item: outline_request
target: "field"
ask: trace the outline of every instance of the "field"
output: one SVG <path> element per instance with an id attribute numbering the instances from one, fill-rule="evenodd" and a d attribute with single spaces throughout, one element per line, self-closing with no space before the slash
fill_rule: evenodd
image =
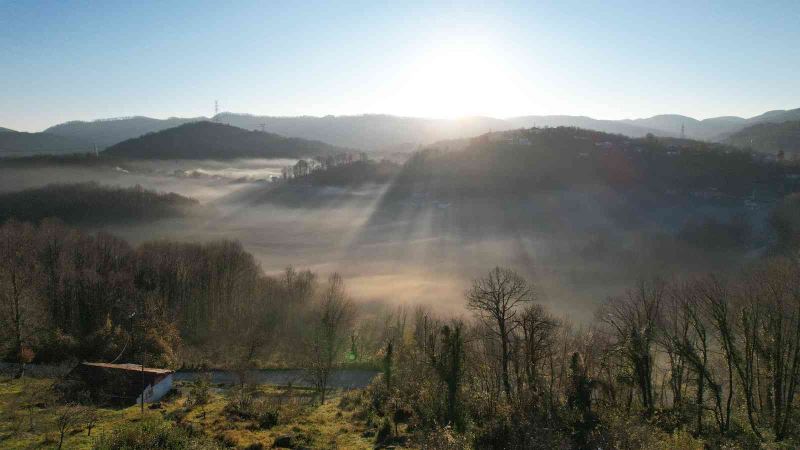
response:
<path id="1" fill-rule="evenodd" d="M 260 425 L 258 418 L 248 419 L 233 415 L 225 409 L 237 389 L 211 387 L 209 402 L 204 407 L 187 405 L 188 385 L 179 383 L 176 390 L 158 405 L 145 405 L 144 416 L 137 405 L 120 409 L 100 408 L 96 410 L 96 423 L 92 428 L 90 437 L 86 420 L 79 420 L 67 427 L 62 449 L 92 449 L 98 440 L 109 436 L 121 426 L 149 421 L 180 427 L 195 433 L 203 433 L 211 439 L 213 445 L 230 448 L 272 448 L 279 437 L 292 436 L 292 448 L 367 449 L 375 445 L 372 437 L 365 422 L 354 417 L 354 412 L 339 408 L 341 393 L 337 393 L 323 405 L 313 402 L 311 391 L 262 385 L 255 387 L 251 397 L 265 400 L 264 404 L 273 405 L 278 413 L 277 425 L 271 426 Z M 0 380 L 0 448 L 19 449 L 58 448 L 60 434 L 58 422 L 63 408 L 41 400 L 28 407 L 28 400 L 46 393 L 53 386 L 53 380 L 24 378 L 20 380 Z"/>

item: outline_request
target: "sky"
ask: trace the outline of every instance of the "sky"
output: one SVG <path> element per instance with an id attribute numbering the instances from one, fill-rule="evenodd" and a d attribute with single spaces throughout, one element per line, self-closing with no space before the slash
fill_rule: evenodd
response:
<path id="1" fill-rule="evenodd" d="M 451 118 L 475 115 L 506 117 L 536 114 L 571 114 L 607 119 L 637 118 L 670 112 L 700 118 L 730 115 L 750 117 L 770 110 L 800 108 L 800 1 L 658 1 L 394 2 L 171 1 L 28 1 L 0 0 L 0 126 L 23 131 L 40 131 L 59 122 L 139 115 L 162 118 L 212 116 L 216 99 L 222 111 L 281 116 L 380 113 L 411 116 Z"/>

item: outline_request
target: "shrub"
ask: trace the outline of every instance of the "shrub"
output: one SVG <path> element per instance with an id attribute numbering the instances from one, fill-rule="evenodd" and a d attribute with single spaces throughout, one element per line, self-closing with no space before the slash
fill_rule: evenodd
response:
<path id="1" fill-rule="evenodd" d="M 382 443 L 388 440 L 392 435 L 392 430 L 393 430 L 391 421 L 387 418 L 384 418 L 379 427 L 377 431 L 376 438 L 375 437 L 376 443 Z"/>
<path id="2" fill-rule="evenodd" d="M 209 375 L 202 375 L 190 383 L 189 392 L 187 403 L 187 407 L 194 407 L 199 406 L 203 412 L 203 417 L 205 417 L 205 407 L 209 402 L 211 397 L 210 388 L 211 384 Z"/>
<path id="3" fill-rule="evenodd" d="M 268 408 L 259 415 L 258 420 L 259 427 L 263 429 L 268 429 L 273 427 L 278 424 L 279 418 L 279 413 L 278 409 L 274 408 Z"/>
<path id="4" fill-rule="evenodd" d="M 171 425 L 160 418 L 149 417 L 139 422 L 126 424 L 119 427 L 111 434 L 102 436 L 94 443 L 93 450 L 143 450 L 148 449 L 193 450 L 208 450 L 220 448 L 214 442 L 203 436 L 190 436 L 188 432 L 180 428 Z"/>

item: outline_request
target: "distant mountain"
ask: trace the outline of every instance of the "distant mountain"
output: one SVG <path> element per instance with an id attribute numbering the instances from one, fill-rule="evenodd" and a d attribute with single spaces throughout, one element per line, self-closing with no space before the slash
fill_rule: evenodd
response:
<path id="1" fill-rule="evenodd" d="M 77 138 L 62 136 L 44 132 L 35 133 L 19 132 L 2 128 L 0 132 L 0 157 L 13 156 L 25 156 L 50 153 L 70 153 L 91 151 L 92 147 L 89 143 Z"/>
<path id="2" fill-rule="evenodd" d="M 521 128 L 569 126 L 636 137 L 642 137 L 649 133 L 659 136 L 680 137 L 682 125 L 686 138 L 719 141 L 747 126 L 765 122 L 774 123 L 800 119 L 800 109 L 771 111 L 749 119 L 731 116 L 718 117 L 701 120 L 679 115 L 659 115 L 644 119 L 603 120 L 582 116 L 552 115 L 524 116 L 501 119 L 486 117 L 472 117 L 457 119 L 435 119 L 374 114 L 350 116 L 314 116 L 280 117 L 222 112 L 214 117 L 215 121 L 250 130 L 261 130 L 286 136 L 323 141 L 335 145 L 369 151 L 394 152 L 406 152 L 437 141 L 471 137 L 491 131 L 502 131 Z M 89 122 L 69 122 L 49 128 L 46 132 L 76 138 L 103 148 L 144 134 L 171 128 L 185 123 L 207 120 L 206 118 L 185 118 L 155 119 L 144 117 L 133 117 Z"/>
<path id="3" fill-rule="evenodd" d="M 783 150 L 786 154 L 800 155 L 800 120 L 779 123 L 760 123 L 749 126 L 737 132 L 732 134 L 725 139 L 726 143 L 743 148 L 751 148 L 756 151 L 767 153 L 776 153 Z"/>
<path id="4" fill-rule="evenodd" d="M 9 128 L 0 127 L 0 133 L 7 132 L 15 132 L 15 130 L 7 129 Z"/>
<path id="5" fill-rule="evenodd" d="M 457 119 L 433 119 L 384 115 L 335 116 L 314 117 L 312 116 L 284 117 L 257 116 L 246 114 L 222 113 L 214 117 L 216 121 L 247 129 L 256 130 L 262 129 L 283 135 L 319 140 L 335 145 L 360 149 L 368 151 L 411 151 L 422 145 L 440 140 L 474 136 L 490 131 L 507 130 L 515 126 L 505 120 L 486 117 L 472 117 Z"/>
<path id="6" fill-rule="evenodd" d="M 251 131 L 225 124 L 204 121 L 189 123 L 121 142 L 106 149 L 102 155 L 130 158 L 155 159 L 222 159 L 245 158 L 296 158 L 343 152 L 348 150 L 321 142 L 295 138 L 288 138 L 275 134 L 257 131 Z"/>
<path id="7" fill-rule="evenodd" d="M 175 127 L 182 124 L 207 119 L 203 118 L 179 118 L 157 119 L 146 117 L 137 116 L 125 118 L 97 120 L 92 122 L 72 121 L 50 127 L 45 132 L 82 140 L 102 149 L 120 142 L 149 133 Z"/>
<path id="8" fill-rule="evenodd" d="M 790 110 L 773 110 L 747 120 L 748 124 L 763 123 L 767 122 L 772 123 L 777 123 L 800 120 L 800 108 Z"/>

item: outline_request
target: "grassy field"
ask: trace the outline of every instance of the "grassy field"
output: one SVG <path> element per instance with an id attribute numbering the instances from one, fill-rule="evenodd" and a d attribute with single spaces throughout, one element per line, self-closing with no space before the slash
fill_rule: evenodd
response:
<path id="1" fill-rule="evenodd" d="M 97 420 L 89 436 L 86 420 L 79 420 L 67 427 L 63 449 L 91 449 L 98 438 L 111 433 L 120 426 L 142 421 L 143 417 L 166 422 L 209 436 L 222 446 L 230 448 L 271 448 L 278 437 L 293 434 L 296 447 L 331 449 L 370 449 L 375 447 L 374 438 L 362 436 L 369 427 L 352 412 L 338 407 L 340 394 L 336 394 L 324 405 L 318 405 L 307 390 L 258 385 L 252 396 L 259 398 L 264 404 L 273 405 L 279 413 L 278 423 L 273 426 L 265 426 L 256 419 L 246 419 L 233 415 L 225 409 L 234 394 L 231 389 L 215 387 L 211 390 L 210 400 L 204 407 L 187 405 L 186 386 L 178 385 L 176 391 L 161 402 L 158 408 L 145 407 L 144 417 L 137 405 L 120 409 L 96 408 Z M 27 378 L 20 380 L 0 380 L 0 448 L 19 449 L 57 448 L 60 435 L 58 423 L 62 408 L 45 400 L 53 384 L 52 380 Z"/>

